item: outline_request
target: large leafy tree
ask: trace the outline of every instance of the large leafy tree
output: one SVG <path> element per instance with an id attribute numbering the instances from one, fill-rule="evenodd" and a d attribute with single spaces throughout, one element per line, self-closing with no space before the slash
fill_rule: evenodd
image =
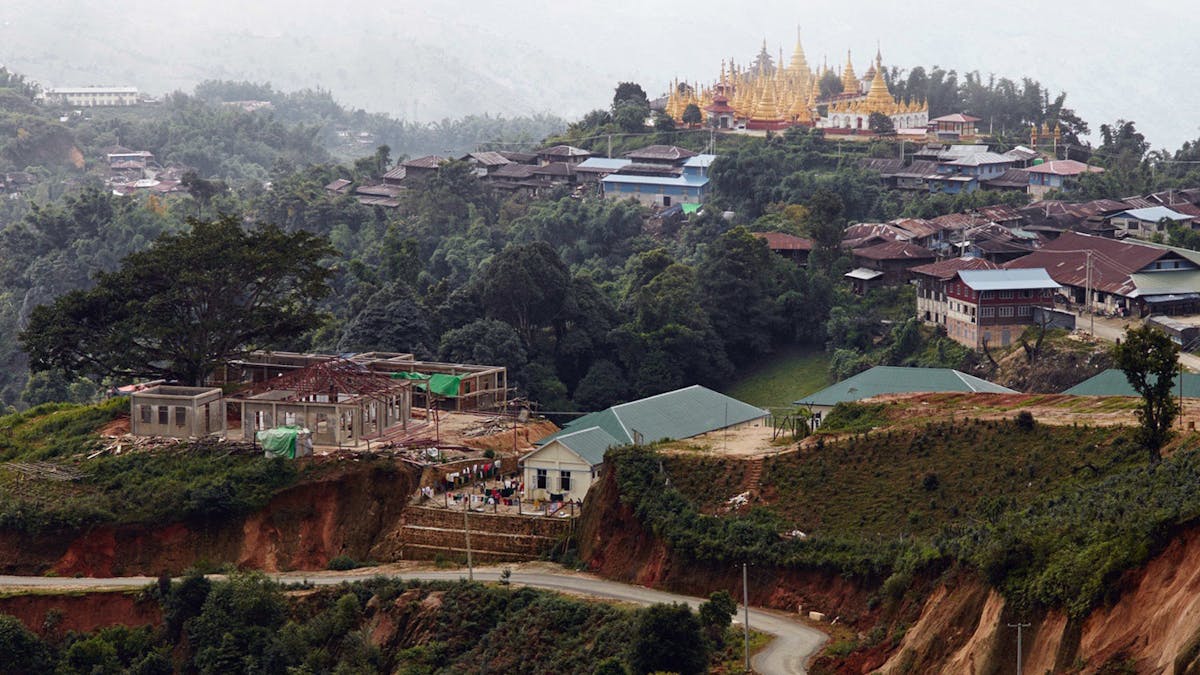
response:
<path id="1" fill-rule="evenodd" d="M 509 323 L 520 333 L 526 344 L 532 344 L 535 330 L 552 324 L 559 316 L 569 292 L 570 276 L 566 266 L 551 247 L 542 241 L 528 244 L 510 245 L 495 256 L 474 279 L 474 285 L 489 317 L 500 319 Z"/>
<path id="2" fill-rule="evenodd" d="M 20 338 L 34 371 L 57 368 L 76 376 L 158 377 L 197 384 L 220 362 L 249 350 L 281 344 L 314 325 L 314 302 L 328 294 L 331 271 L 322 261 L 335 253 L 327 239 L 305 232 L 288 233 L 273 225 L 261 225 L 248 229 L 230 215 L 214 221 L 189 220 L 189 230 L 159 237 L 149 248 L 125 257 L 117 271 L 98 273 L 93 289 L 68 292 L 49 305 L 37 306 Z"/>
<path id="3" fill-rule="evenodd" d="M 1114 347 L 1114 362 L 1124 373 L 1130 385 L 1142 398 L 1142 403 L 1138 411 L 1140 421 L 1139 438 L 1153 461 L 1161 460 L 1161 448 L 1170 437 L 1171 424 L 1179 413 L 1179 406 L 1172 394 L 1173 384 L 1178 368 L 1179 347 L 1164 332 L 1148 325 L 1127 330 L 1125 340 Z"/>
<path id="4" fill-rule="evenodd" d="M 700 621 L 685 604 L 654 604 L 639 613 L 638 628 L 632 648 L 632 657 L 635 673 L 672 672 L 688 675 L 706 672 L 708 659 L 707 645 L 702 636 Z"/>

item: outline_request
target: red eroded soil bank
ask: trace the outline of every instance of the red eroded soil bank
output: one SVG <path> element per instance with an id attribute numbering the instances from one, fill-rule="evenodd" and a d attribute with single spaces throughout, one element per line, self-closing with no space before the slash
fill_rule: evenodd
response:
<path id="1" fill-rule="evenodd" d="M 814 665 L 814 673 L 964 673 L 997 674 L 1015 672 L 1016 634 L 1003 597 L 969 569 L 956 569 L 935 579 L 918 580 L 923 589 L 884 616 L 880 608 L 868 609 L 868 601 L 878 587 L 822 571 L 751 567 L 749 584 L 751 604 L 795 612 L 798 604 L 849 624 L 861 639 L 882 621 L 901 621 L 904 630 L 885 625 L 887 635 L 904 636 L 897 642 L 886 638 L 870 649 L 862 649 L 844 658 L 820 657 Z M 1183 529 L 1160 554 L 1119 580 L 1115 603 L 1098 608 L 1080 621 L 1071 621 L 1059 610 L 1021 618 L 1032 625 L 1023 632 L 1025 672 L 1135 672 L 1139 673 L 1200 672 L 1200 525 Z M 628 506 L 621 504 L 613 472 L 609 470 L 591 491 L 577 532 L 581 557 L 593 571 L 611 579 L 703 596 L 714 590 L 727 589 L 741 600 L 741 567 L 725 567 L 678 557 L 641 524 Z"/>
<path id="2" fill-rule="evenodd" d="M 0 614 L 12 615 L 21 621 L 26 627 L 44 637 L 69 631 L 85 633 L 113 625 L 123 625 L 131 627 L 161 624 L 162 614 L 158 602 L 152 599 L 142 599 L 137 592 L 95 592 L 83 594 L 69 593 L 43 593 L 7 596 L 0 596 Z"/>
<path id="3" fill-rule="evenodd" d="M 600 482 L 589 491 L 578 531 L 580 556 L 593 571 L 607 578 L 706 597 L 713 590 L 726 589 L 741 601 L 742 570 L 740 565 L 721 566 L 684 558 L 673 553 L 638 521 L 631 508 L 620 503 L 614 470 L 605 471 Z M 806 614 L 810 609 L 854 623 L 864 622 L 869 626 L 875 614 L 867 608 L 867 600 L 875 591 L 834 572 L 766 567 L 750 567 L 749 574 L 750 604 L 795 612 L 801 606 Z"/>
<path id="4" fill-rule="evenodd" d="M 358 560 L 392 560 L 386 536 L 397 523 L 419 479 L 416 470 L 400 463 L 394 466 L 341 466 L 320 479 L 298 484 L 274 496 L 264 509 L 246 516 L 204 524 L 177 523 L 100 526 L 81 532 L 33 535 L 0 531 L 0 573 L 34 575 L 51 571 L 64 576 L 114 576 L 178 574 L 199 562 L 212 564 L 233 563 L 239 566 L 267 571 L 324 569 L 331 558 L 344 554 Z"/>

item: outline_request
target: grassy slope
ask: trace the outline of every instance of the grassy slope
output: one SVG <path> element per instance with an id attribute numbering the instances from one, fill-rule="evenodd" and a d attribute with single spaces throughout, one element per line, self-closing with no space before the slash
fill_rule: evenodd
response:
<path id="1" fill-rule="evenodd" d="M 36 532 L 78 528 L 97 523 L 146 522 L 172 522 L 182 519 L 221 517 L 251 511 L 264 505 L 274 493 L 296 482 L 302 474 L 293 463 L 263 458 L 260 453 L 244 451 L 231 444 L 181 441 L 175 446 L 153 450 L 87 458 L 101 443 L 97 430 L 128 410 L 128 399 L 118 398 L 95 405 L 46 404 L 18 414 L 0 417 L 0 528 Z M 17 466 L 34 462 L 58 466 L 77 476 L 75 480 L 53 480 L 40 470 Z"/>
<path id="2" fill-rule="evenodd" d="M 833 531 L 847 535 L 869 537 L 932 536 L 945 526 L 957 525 L 1015 507 L 1037 496 L 1073 490 L 1102 476 L 1142 463 L 1142 455 L 1131 456 L 1132 441 L 1126 433 L 1107 428 L 1038 427 L 1030 431 L 1019 431 L 1012 423 L 964 421 L 935 424 L 925 428 L 853 437 L 827 445 L 815 455 L 792 453 L 768 460 L 764 480 L 771 488 L 771 510 L 807 533 Z"/>
<path id="3" fill-rule="evenodd" d="M 725 390 L 728 395 L 756 406 L 775 408 L 790 408 L 792 401 L 830 385 L 828 373 L 829 355 L 821 348 L 797 346 L 780 351 L 755 366 L 743 371 L 738 379 Z"/>

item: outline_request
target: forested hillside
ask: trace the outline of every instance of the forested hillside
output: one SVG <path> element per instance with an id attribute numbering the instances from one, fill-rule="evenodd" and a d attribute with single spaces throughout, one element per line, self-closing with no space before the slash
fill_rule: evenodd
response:
<path id="1" fill-rule="evenodd" d="M 328 91 L 281 93 L 265 84 L 206 82 L 192 95 L 175 93 L 157 105 L 76 113 L 44 108 L 33 102 L 36 86 L 4 70 L 0 84 L 0 169 L 33 180 L 0 203 L 0 400 L 13 407 L 87 396 L 110 382 L 85 382 L 55 371 L 40 372 L 30 381 L 16 338 L 35 306 L 92 283 L 94 273 L 119 269 L 122 259 L 164 234 L 188 227 L 187 217 L 212 220 L 223 214 L 328 238 L 338 253 L 329 259 L 332 291 L 312 315 L 309 330 L 281 343 L 263 346 L 316 351 L 393 350 L 454 361 L 491 362 L 510 367 L 510 382 L 545 410 L 591 409 L 697 382 L 716 386 L 783 346 L 802 344 L 834 350 L 833 375 L 845 375 L 876 363 L 968 366 L 969 354 L 909 321 L 911 297 L 901 292 L 854 298 L 840 281 L 851 262 L 840 249 L 841 230 L 847 223 L 907 216 L 929 217 L 998 202 L 1021 203 L 1023 194 L 902 197 L 883 189 L 876 174 L 858 168 L 861 157 L 896 155 L 892 142 L 848 143 L 798 128 L 762 138 L 711 135 L 666 124 L 632 131 L 621 99 L 608 111 L 595 111 L 551 139 L 615 153 L 653 143 L 671 143 L 699 150 L 716 140 L 712 206 L 694 215 L 656 218 L 638 204 L 583 198 L 563 190 L 533 198 L 494 190 L 463 163 L 448 163 L 420 189 L 407 192 L 396 209 L 362 205 L 349 194 L 328 192 L 323 186 L 341 177 L 355 186 L 376 181 L 404 153 L 447 143 L 450 137 L 475 145 L 532 139 L 555 130 L 554 118 L 514 121 L 474 118 L 421 128 L 339 107 Z M 1199 182 L 1190 165 L 1150 156 L 1132 121 L 1102 126 L 1105 143 L 1090 151 L 1110 170 L 1078 186 L 1081 195 L 1109 195 Z M 939 106 L 987 105 L 1019 126 L 1033 116 L 1086 128 L 1035 82 L 987 84 L 935 70 L 926 80 L 914 76 L 894 85 L 945 99 Z M 185 167 L 187 193 L 114 195 L 104 187 L 106 149 L 118 146 L 152 152 L 161 164 Z M 808 268 L 800 268 L 769 252 L 751 231 L 778 230 L 808 236 L 818 245 Z M 359 129 L 381 145 L 365 145 L 355 161 L 343 164 L 345 132 Z M 235 102 L 266 101 L 272 105 L 249 111 Z M 1174 157 L 1189 158 L 1197 149 L 1188 143 Z"/>

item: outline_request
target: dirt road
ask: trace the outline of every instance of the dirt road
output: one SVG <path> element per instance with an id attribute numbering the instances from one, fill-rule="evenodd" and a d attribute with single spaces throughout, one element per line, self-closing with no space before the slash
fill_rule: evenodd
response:
<path id="1" fill-rule="evenodd" d="M 805 663 L 825 642 L 827 635 L 781 613 L 753 608 L 749 612 L 751 628 L 775 635 L 770 644 L 752 658 L 754 671 L 766 675 L 801 675 L 806 673 Z M 606 580 L 591 575 L 565 572 L 551 565 L 535 564 L 511 566 L 511 583 L 538 588 L 639 604 L 683 602 L 695 608 L 704 600 Z M 16 591 L 25 589 L 81 591 L 137 588 L 154 583 L 156 579 L 149 577 L 76 578 L 0 576 L 0 591 Z M 363 580 L 382 574 L 405 578 L 436 581 L 453 581 L 466 578 L 467 570 L 407 570 L 399 572 L 385 568 L 371 568 L 345 572 L 330 572 L 290 573 L 269 575 L 282 583 L 310 582 L 316 585 L 332 585 Z M 498 581 L 502 572 L 500 566 L 474 569 L 474 579 L 481 581 Z M 743 612 L 740 607 L 736 619 L 741 620 Z"/>

